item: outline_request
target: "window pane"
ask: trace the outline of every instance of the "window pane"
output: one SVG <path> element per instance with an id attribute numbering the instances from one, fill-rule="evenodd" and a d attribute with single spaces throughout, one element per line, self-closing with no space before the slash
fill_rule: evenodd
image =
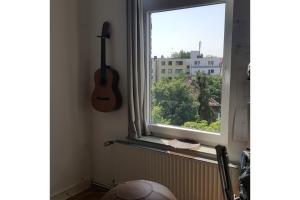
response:
<path id="1" fill-rule="evenodd" d="M 222 75 L 223 55 L 224 26 L 225 20 L 225 4 L 217 4 L 213 5 L 151 13 L 151 18 L 151 61 L 152 73 L 150 77 L 156 77 L 151 79 L 150 89 L 151 93 L 151 123 L 165 124 L 213 132 L 220 132 L 221 102 Z M 163 66 L 167 74 L 163 76 L 162 65 L 167 64 Z"/>

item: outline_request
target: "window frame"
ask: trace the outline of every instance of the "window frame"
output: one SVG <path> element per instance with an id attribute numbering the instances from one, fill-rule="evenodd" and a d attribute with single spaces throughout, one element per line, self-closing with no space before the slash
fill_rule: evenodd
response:
<path id="1" fill-rule="evenodd" d="M 180 69 L 176 68 L 175 70 L 175 74 L 182 74 L 183 73 L 183 69 Z"/>
<path id="2" fill-rule="evenodd" d="M 152 134 L 154 136 L 172 138 L 187 138 L 199 141 L 200 143 L 208 145 L 215 145 L 219 144 L 226 145 L 228 144 L 228 133 L 230 114 L 229 110 L 230 94 L 230 79 L 231 73 L 230 69 L 231 59 L 232 37 L 231 39 L 233 25 L 232 21 L 233 15 L 233 4 L 228 2 L 227 0 L 191 0 L 187 1 L 175 0 L 144 0 L 144 23 L 145 43 L 146 49 L 145 54 L 147 62 L 147 70 L 150 70 L 151 50 L 150 51 L 151 43 L 150 35 L 151 27 L 150 29 L 151 24 L 150 19 L 151 13 L 187 8 L 225 3 L 225 15 L 223 55 L 224 64 L 223 69 L 224 71 L 222 79 L 222 88 L 221 111 L 222 115 L 221 120 L 221 129 L 220 133 L 216 133 L 180 127 L 171 125 L 155 124 L 151 124 L 151 105 L 150 86 L 148 83 L 147 92 L 147 111 L 146 115 L 148 129 Z M 147 76 L 147 81 L 149 84 L 149 76 Z M 225 49 L 230 49 L 230 51 L 225 52 Z"/>
<path id="3" fill-rule="evenodd" d="M 175 64 L 179 66 L 182 66 L 183 65 L 183 61 L 175 61 Z"/>

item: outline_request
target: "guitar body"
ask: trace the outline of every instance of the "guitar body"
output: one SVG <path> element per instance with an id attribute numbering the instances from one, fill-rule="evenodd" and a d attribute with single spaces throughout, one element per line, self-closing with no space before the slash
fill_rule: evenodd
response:
<path id="1" fill-rule="evenodd" d="M 97 110 L 103 112 L 110 112 L 116 110 L 120 108 L 122 103 L 122 99 L 121 94 L 118 88 L 119 77 L 118 72 L 113 69 L 109 67 L 106 69 L 106 73 L 107 83 L 103 86 L 100 81 L 99 81 L 101 77 L 101 70 L 99 69 L 94 73 L 95 87 L 95 88 L 92 94 L 92 99 L 91 99 L 93 107 Z"/>
<path id="2" fill-rule="evenodd" d="M 110 112 L 116 110 L 120 108 L 122 103 L 122 99 L 121 94 L 118 88 L 119 76 L 118 72 L 110 67 L 106 65 L 106 55 L 105 40 L 110 38 L 109 26 L 109 22 L 103 22 L 102 35 L 100 36 L 101 40 L 101 67 L 95 72 L 94 76 L 95 84 L 95 88 L 92 94 L 91 101 L 93 106 L 97 111 L 104 112 Z"/>

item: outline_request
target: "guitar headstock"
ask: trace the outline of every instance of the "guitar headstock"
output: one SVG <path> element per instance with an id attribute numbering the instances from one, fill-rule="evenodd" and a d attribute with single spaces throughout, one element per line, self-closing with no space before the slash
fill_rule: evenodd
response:
<path id="1" fill-rule="evenodd" d="M 106 38 L 110 38 L 110 29 L 109 31 L 110 26 L 109 22 L 105 21 L 103 24 L 102 29 L 102 34 L 96 37 Z"/>

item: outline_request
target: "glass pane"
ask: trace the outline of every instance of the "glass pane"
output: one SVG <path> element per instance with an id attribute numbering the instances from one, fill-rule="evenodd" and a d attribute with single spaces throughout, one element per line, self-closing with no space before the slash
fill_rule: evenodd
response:
<path id="1" fill-rule="evenodd" d="M 151 82 L 150 86 L 151 96 L 151 123 L 171 125 L 213 132 L 220 132 L 221 103 L 222 74 L 225 13 L 225 4 L 216 4 L 213 5 L 174 10 L 170 11 L 156 12 L 151 14 L 151 66 Z"/>

